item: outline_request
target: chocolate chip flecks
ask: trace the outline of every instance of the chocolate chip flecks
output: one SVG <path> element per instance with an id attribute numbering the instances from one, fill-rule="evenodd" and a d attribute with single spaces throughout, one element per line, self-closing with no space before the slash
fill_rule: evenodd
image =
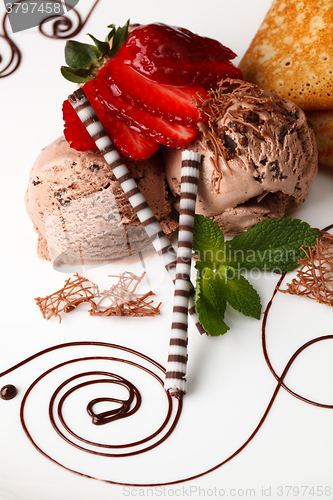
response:
<path id="1" fill-rule="evenodd" d="M 66 193 L 66 191 L 64 190 L 60 190 L 56 192 L 55 191 L 54 196 L 61 205 L 64 206 L 70 203 L 71 201 L 71 197 L 69 196 L 65 197 Z"/>

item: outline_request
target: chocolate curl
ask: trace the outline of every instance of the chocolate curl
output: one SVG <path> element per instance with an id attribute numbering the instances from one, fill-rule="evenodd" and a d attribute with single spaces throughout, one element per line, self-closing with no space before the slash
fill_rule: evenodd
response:
<path id="1" fill-rule="evenodd" d="M 190 151 L 183 151 L 182 156 L 180 205 L 179 212 L 179 229 L 174 300 L 169 350 L 164 387 L 171 395 L 180 398 L 186 393 L 186 382 L 188 329 L 188 318 L 191 283 L 190 279 L 194 223 L 196 202 L 197 195 L 201 154 Z"/>
<path id="2" fill-rule="evenodd" d="M 68 99 L 100 151 L 110 167 L 133 208 L 151 240 L 158 255 L 163 258 L 164 266 L 174 281 L 177 257 L 175 252 L 168 239 L 165 235 L 160 225 L 146 201 L 129 170 L 104 129 L 82 88 L 80 88 L 67 98 Z M 189 312 L 200 334 L 205 333 L 204 328 L 200 325 L 195 308 L 193 293 L 189 301 Z M 191 288 L 193 291 L 193 284 Z"/>

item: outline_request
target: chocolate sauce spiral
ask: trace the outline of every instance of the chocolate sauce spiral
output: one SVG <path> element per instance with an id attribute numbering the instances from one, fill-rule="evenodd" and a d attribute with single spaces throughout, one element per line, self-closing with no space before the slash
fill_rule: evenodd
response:
<path id="1" fill-rule="evenodd" d="M 76 36 L 82 29 L 87 22 L 97 4 L 100 0 L 95 0 L 95 1 L 88 14 L 85 20 L 83 20 L 79 12 L 73 7 L 69 12 L 74 14 L 76 18 L 74 22 L 68 15 L 54 18 L 52 16 L 43 20 L 39 27 L 40 33 L 49 38 L 62 39 L 67 39 Z M 51 35 L 45 31 L 44 26 L 47 22 L 48 28 L 51 22 L 52 28 Z M 57 3 L 59 0 L 51 0 Z"/>
<path id="2" fill-rule="evenodd" d="M 64 15 L 57 17 L 52 16 L 43 20 L 39 27 L 39 32 L 46 37 L 56 39 L 68 39 L 77 35 L 83 28 L 89 19 L 99 0 L 95 0 L 95 1 L 84 20 L 79 12 L 73 7 L 70 12 L 75 16 L 75 22 L 68 15 Z M 7 28 L 7 23 L 8 15 L 6 11 L 2 20 L 2 33 L 0 33 L 0 42 L 4 43 L 7 47 L 7 50 L 3 51 L 0 44 L 0 78 L 4 78 L 9 76 L 15 72 L 20 66 L 22 58 L 22 53 L 9 34 Z M 46 33 L 44 24 L 46 24 L 52 28 L 50 33 Z M 19 4 L 28 0 L 17 0 L 14 4 Z M 61 4 L 60 0 L 48 0 L 51 2 Z M 3 55 L 8 52 L 8 55 Z"/>
<path id="3" fill-rule="evenodd" d="M 6 58 L 3 54 L 3 49 L 1 49 L 0 54 L 0 79 L 10 75 L 15 72 L 20 65 L 22 57 L 21 52 L 13 40 L 9 37 L 6 26 L 6 20 L 8 16 L 7 13 L 3 16 L 2 27 L 3 33 L 0 33 L 0 43 L 4 43 L 7 47 L 9 54 Z"/>
<path id="4" fill-rule="evenodd" d="M 35 354 L 0 375 L 0 377 L 39 357 L 58 350 L 65 350 L 71 347 L 101 347 L 131 355 L 128 360 L 125 356 L 87 356 L 68 359 L 49 368 L 34 380 L 25 393 L 21 402 L 20 417 L 22 426 L 28 438 L 38 451 L 51 460 L 66 468 L 43 449 L 30 430 L 26 418 L 26 408 L 30 397 L 35 388 L 49 376 L 72 364 L 83 366 L 88 362 L 98 363 L 103 362 L 110 366 L 127 365 L 135 370 L 143 371 L 147 375 L 155 380 L 162 390 L 163 397 L 166 401 L 166 414 L 163 420 L 157 428 L 146 436 L 134 441 L 117 443 L 96 441 L 79 434 L 73 427 L 86 417 L 79 412 L 75 419 L 69 424 L 66 420 L 64 408 L 71 397 L 76 397 L 78 392 L 94 386 L 103 386 L 107 388 L 105 396 L 89 399 L 86 403 L 86 411 L 90 418 L 93 425 L 102 426 L 134 415 L 141 407 L 141 394 L 135 383 L 116 373 L 103 370 L 84 370 L 67 378 L 57 386 L 50 398 L 49 405 L 49 417 L 52 427 L 65 442 L 81 451 L 102 457 L 126 457 L 141 454 L 156 447 L 169 437 L 178 422 L 182 408 L 181 400 L 177 402 L 164 391 L 164 369 L 156 362 L 145 355 L 131 349 L 116 345 L 99 342 L 73 342 L 51 347 Z M 121 397 L 112 397 L 115 386 L 122 388 L 126 394 Z M 96 409 L 101 404 L 107 403 L 112 405 L 111 409 L 101 412 Z M 135 362 L 136 358 L 141 359 L 144 363 Z M 110 436 L 110 431 L 105 434 Z"/>
<path id="5" fill-rule="evenodd" d="M 252 441 L 263 425 L 281 389 L 285 390 L 292 396 L 308 404 L 324 409 L 333 410 L 333 405 L 309 399 L 294 391 L 285 383 L 286 376 L 294 362 L 302 352 L 316 343 L 333 340 L 333 335 L 320 335 L 305 343 L 294 352 L 280 375 L 275 371 L 266 346 L 268 317 L 279 288 L 285 277 L 285 273 L 280 278 L 265 311 L 262 326 L 262 346 L 264 358 L 277 383 L 266 409 L 252 433 L 235 451 L 212 467 L 194 475 L 163 481 L 148 483 L 143 481 L 139 483 L 101 477 L 88 469 L 94 465 L 88 460 L 86 470 L 77 470 L 67 463 L 63 451 L 56 457 L 44 449 L 42 431 L 38 428 L 32 433 L 29 428 L 31 424 L 26 418 L 26 407 L 35 388 L 49 376 L 65 368 L 84 364 L 88 362 L 111 364 L 112 370 L 98 369 L 83 370 L 68 377 L 56 387 L 49 401 L 49 418 L 52 428 L 65 444 L 80 453 L 84 452 L 97 457 L 113 459 L 139 455 L 159 446 L 169 438 L 179 422 L 182 410 L 182 401 L 171 397 L 164 389 L 165 369 L 155 361 L 143 354 L 122 346 L 100 342 L 72 342 L 51 347 L 37 353 L 0 374 L 0 378 L 46 354 L 61 350 L 83 348 L 93 349 L 97 346 L 110 350 L 110 355 L 72 357 L 46 370 L 33 381 L 23 396 L 20 412 L 21 424 L 28 438 L 36 449 L 48 459 L 67 470 L 78 475 L 100 480 L 112 484 L 136 487 L 147 486 L 151 487 L 172 485 L 191 481 L 217 470 L 237 456 Z M 141 410 L 143 401 L 138 383 L 138 376 L 128 377 L 127 372 L 133 375 L 132 370 L 142 372 L 154 381 L 163 391 L 163 398 L 166 398 L 166 413 L 155 430 L 138 439 L 115 442 L 110 439 L 106 442 L 90 439 L 76 430 L 81 420 L 89 417 L 91 426 L 100 428 L 107 427 L 125 419 L 132 431 L 135 426 L 131 420 Z M 86 388 L 90 389 L 85 409 L 86 417 L 81 413 L 74 420 L 66 408 L 68 401 Z M 91 389 L 95 387 L 107 387 L 105 395 L 99 394 L 91 398 Z M 125 367 L 126 378 L 113 367 Z M 101 411 L 97 408 L 102 404 L 112 405 L 106 410 Z M 152 414 L 157 411 L 158 401 L 154 399 Z M 119 387 L 123 392 L 120 396 L 113 391 Z M 113 437 L 109 431 L 105 435 Z M 67 423 L 66 415 L 70 417 Z"/>

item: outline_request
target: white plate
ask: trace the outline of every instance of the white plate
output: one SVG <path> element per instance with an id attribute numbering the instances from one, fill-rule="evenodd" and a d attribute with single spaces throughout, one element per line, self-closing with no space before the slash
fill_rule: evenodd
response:
<path id="1" fill-rule="evenodd" d="M 79 357 L 114 357 L 144 364 L 162 377 L 159 368 L 123 348 L 141 352 L 164 366 L 167 355 L 172 302 L 172 286 L 157 257 L 151 253 L 144 256 L 157 302 L 163 301 L 160 317 L 139 319 L 90 317 L 84 305 L 65 317 L 60 325 L 55 318 L 45 322 L 33 299 L 59 290 L 73 271 L 61 272 L 36 257 L 36 236 L 26 213 L 23 200 L 31 166 L 40 150 L 62 133 L 61 103 L 75 88 L 61 77 L 59 69 L 63 62 L 64 41 L 47 38 L 33 28 L 11 36 L 22 53 L 22 63 L 13 74 L 1 80 L 1 243 L 1 317 L 0 386 L 13 383 L 18 389 L 17 397 L 9 401 L 0 400 L 0 500 L 91 500 L 120 499 L 124 497 L 189 497 L 196 499 L 205 497 L 266 498 L 333 498 L 333 443 L 332 410 L 314 406 L 296 398 L 281 387 L 262 427 L 255 433 L 278 384 L 264 359 L 261 339 L 261 323 L 228 311 L 230 332 L 219 338 L 200 337 L 191 323 L 189 330 L 188 390 L 179 422 L 172 434 L 158 446 L 140 454 L 123 457 L 98 456 L 73 447 L 61 438 L 50 424 L 48 409 L 50 397 L 62 381 L 78 372 L 98 370 L 115 372 L 135 383 L 142 394 L 142 406 L 134 415 L 103 426 L 92 426 L 84 406 L 89 399 L 105 395 L 105 384 L 89 386 L 69 395 L 64 404 L 64 413 L 70 427 L 95 441 L 118 444 L 142 439 L 160 426 L 168 410 L 168 402 L 160 382 L 151 374 L 128 362 L 98 359 L 71 363 L 46 374 L 24 398 L 26 392 L 35 379 L 51 367 Z M 117 2 L 100 0 L 77 39 L 88 42 L 87 31 L 102 39 L 109 23 L 123 25 L 129 17 L 132 22 L 146 23 L 160 21 L 188 28 L 197 33 L 219 39 L 242 57 L 270 5 L 270 0 L 211 0 L 203 5 L 196 0 L 163 3 L 150 0 Z M 267 351 L 274 370 L 280 376 L 292 355 L 306 342 L 321 335 L 332 335 L 332 309 L 309 300 L 278 294 L 267 319 Z M 327 340 L 314 344 L 303 351 L 291 366 L 285 380 L 289 388 L 304 397 L 326 404 L 333 404 L 333 341 Z M 317 228 L 333 223 L 333 172 L 321 168 L 304 205 L 294 214 Z M 107 275 L 127 270 L 142 273 L 142 263 L 135 258 L 112 265 L 79 270 L 92 280 L 108 282 Z M 276 275 L 250 276 L 266 307 L 277 281 Z M 4 375 L 7 370 L 34 354 L 50 347 L 74 342 L 88 342 L 82 346 L 65 346 L 39 356 Z M 92 7 L 93 1 L 80 0 L 77 9 L 85 20 Z M 163 438 L 176 416 L 178 402 L 173 402 L 170 422 L 157 439 Z M 9 53 L 5 40 L 0 40 L 0 51 L 4 59 Z M 253 438 L 234 458 L 219 466 L 244 445 L 254 432 Z M 20 422 L 20 410 L 23 415 L 29 439 Z M 123 397 L 122 389 L 112 384 L 114 392 Z M 94 341 L 118 346 L 93 345 Z M 131 487 L 112 483 L 138 484 Z M 116 448 L 116 453 L 124 453 L 124 448 Z M 4 17 L 4 8 L 1 4 L 0 13 Z"/>

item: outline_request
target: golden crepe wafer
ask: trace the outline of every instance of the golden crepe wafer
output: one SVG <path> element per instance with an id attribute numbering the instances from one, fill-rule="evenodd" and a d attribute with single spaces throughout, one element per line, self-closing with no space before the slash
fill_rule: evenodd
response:
<path id="1" fill-rule="evenodd" d="M 305 110 L 333 109 L 333 0 L 273 0 L 271 7 L 239 66 L 243 73 L 245 80 L 256 84 L 266 90 L 272 90 L 293 101 L 299 106 Z"/>
<path id="2" fill-rule="evenodd" d="M 306 112 L 306 116 L 311 123 L 313 127 L 315 133 L 318 151 L 318 160 L 320 165 L 326 166 L 333 167 L 333 110 L 328 110 L 324 111 L 320 110 L 321 111 L 310 111 Z"/>

